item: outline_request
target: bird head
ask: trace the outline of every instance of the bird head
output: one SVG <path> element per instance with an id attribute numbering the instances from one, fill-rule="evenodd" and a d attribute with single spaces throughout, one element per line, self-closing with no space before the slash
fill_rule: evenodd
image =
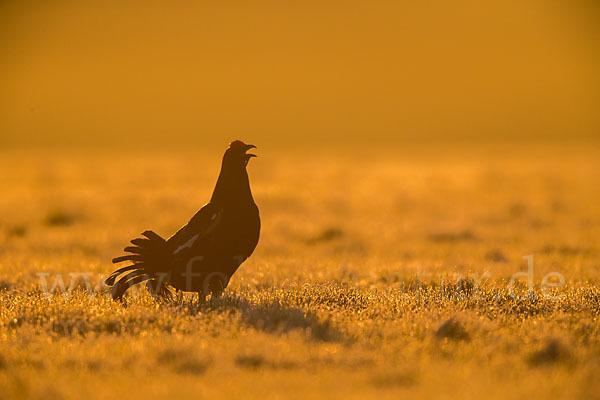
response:
<path id="1" fill-rule="evenodd" d="M 231 142 L 228 149 L 226 151 L 223 159 L 228 161 L 228 162 L 236 164 L 239 163 L 244 166 L 246 166 L 252 157 L 257 157 L 255 154 L 247 153 L 247 151 L 253 148 L 256 148 L 256 146 L 250 144 L 246 144 L 240 140 L 236 140 Z"/>

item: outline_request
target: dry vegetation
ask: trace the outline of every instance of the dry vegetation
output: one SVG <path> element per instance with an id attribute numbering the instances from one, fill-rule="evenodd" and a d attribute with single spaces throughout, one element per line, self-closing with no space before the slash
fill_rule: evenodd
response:
<path id="1" fill-rule="evenodd" d="M 112 269 L 109 261 L 131 237 L 150 227 L 165 235 L 174 231 L 208 198 L 218 170 L 217 153 L 202 157 L 189 153 L 132 155 L 5 152 L 0 160 L 0 238 L 0 399 L 152 398 L 192 396 L 196 398 L 362 398 L 366 396 L 426 398 L 599 398 L 600 390 L 597 374 L 600 367 L 600 193 L 597 154 L 589 150 L 553 157 L 539 153 L 508 157 L 419 155 L 385 156 L 273 156 L 277 151 L 263 151 L 250 168 L 254 191 L 263 219 L 263 234 L 256 253 L 235 276 L 225 296 L 199 307 L 191 297 L 179 296 L 174 303 L 160 304 L 140 291 L 127 298 L 126 304 L 112 302 L 97 282 Z M 91 287 L 99 293 L 89 294 L 81 277 L 74 279 L 71 294 L 46 297 L 40 286 L 39 272 L 46 273 L 50 285 L 59 273 L 69 287 L 72 273 L 89 273 Z M 533 291 L 525 291 L 521 280 L 513 298 L 506 287 L 509 276 L 528 267 L 522 256 L 534 254 Z M 546 292 L 561 298 L 550 300 L 539 286 L 545 274 L 555 271 L 563 274 L 567 285 Z"/>

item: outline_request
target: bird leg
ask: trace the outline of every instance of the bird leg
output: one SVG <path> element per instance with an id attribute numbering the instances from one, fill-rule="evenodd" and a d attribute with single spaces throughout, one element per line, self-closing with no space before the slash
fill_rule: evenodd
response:
<path id="1" fill-rule="evenodd" d="M 197 292 L 198 294 L 198 306 L 201 306 L 206 304 L 207 303 L 206 298 L 206 294 L 201 290 Z"/>

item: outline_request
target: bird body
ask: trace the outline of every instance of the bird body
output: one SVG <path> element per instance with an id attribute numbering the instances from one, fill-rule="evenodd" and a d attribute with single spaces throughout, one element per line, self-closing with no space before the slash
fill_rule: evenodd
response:
<path id="1" fill-rule="evenodd" d="M 141 234 L 146 237 L 131 240 L 132 245 L 123 249 L 130 254 L 113 259 L 113 264 L 130 260 L 133 264 L 116 270 L 106 281 L 107 286 L 112 286 L 112 297 L 120 300 L 128 288 L 142 282 L 147 282 L 147 287 L 152 293 L 165 297 L 171 297 L 170 287 L 184 291 L 198 292 L 202 301 L 206 295 L 219 295 L 227 286 L 231 277 L 239 267 L 253 252 L 258 243 L 260 231 L 260 223 L 259 210 L 253 199 L 246 169 L 249 159 L 256 156 L 245 152 L 254 147 L 237 140 L 230 144 L 224 155 L 220 173 L 210 202 L 201 208 L 182 229 L 166 240 L 151 230 Z"/>

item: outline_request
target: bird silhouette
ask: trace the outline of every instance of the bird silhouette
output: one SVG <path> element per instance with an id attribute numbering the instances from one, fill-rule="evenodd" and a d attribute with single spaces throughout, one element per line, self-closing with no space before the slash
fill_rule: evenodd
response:
<path id="1" fill-rule="evenodd" d="M 218 296 L 227 286 L 231 277 L 243 262 L 252 254 L 258 243 L 260 232 L 260 220 L 258 208 L 254 201 L 251 191 L 246 167 L 250 159 L 257 156 L 246 152 L 255 145 L 249 145 L 239 140 L 231 142 L 223 157 L 221 170 L 210 201 L 199 210 L 184 227 L 166 240 L 151 230 L 143 232 L 142 237 L 131 240 L 132 246 L 125 247 L 124 251 L 130 254 L 114 258 L 113 264 L 128 261 L 133 264 L 117 269 L 104 282 L 112 288 L 112 298 L 120 301 L 128 288 L 140 283 L 145 282 L 152 295 L 172 299 L 171 287 L 182 291 L 198 293 L 200 301 L 204 301 L 207 295 Z"/>

